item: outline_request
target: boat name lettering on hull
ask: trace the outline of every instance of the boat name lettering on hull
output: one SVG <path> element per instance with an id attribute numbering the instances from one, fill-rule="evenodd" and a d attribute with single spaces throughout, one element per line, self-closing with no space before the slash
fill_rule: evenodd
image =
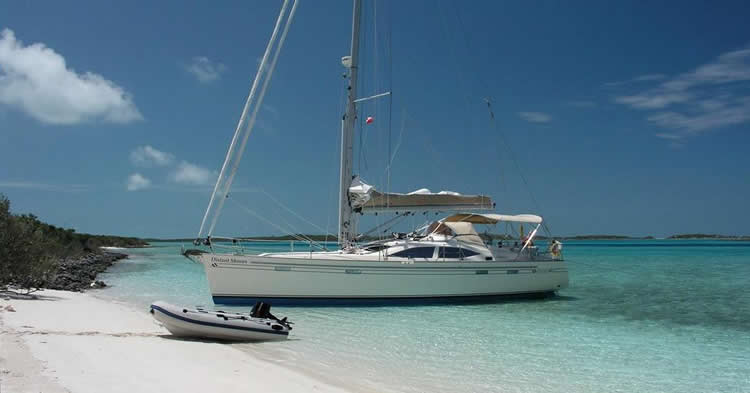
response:
<path id="1" fill-rule="evenodd" d="M 211 259 L 212 262 L 222 263 L 241 264 L 247 264 L 247 261 L 242 259 L 237 259 L 230 257 L 218 257 L 212 256 Z"/>

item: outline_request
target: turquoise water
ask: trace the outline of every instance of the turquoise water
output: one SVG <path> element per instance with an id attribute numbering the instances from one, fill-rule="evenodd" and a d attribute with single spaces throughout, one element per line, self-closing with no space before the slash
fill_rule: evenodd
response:
<path id="1" fill-rule="evenodd" d="M 276 315 L 286 315 L 296 323 L 292 339 L 284 343 L 232 344 L 240 349 L 287 366 L 303 370 L 329 382 L 362 391 L 441 392 L 750 392 L 750 242 L 652 240 L 648 241 L 604 241 L 566 242 L 564 251 L 569 264 L 571 286 L 554 299 L 465 305 L 344 308 L 274 308 Z M 202 267 L 179 255 L 179 243 L 157 243 L 151 248 L 133 250 L 131 259 L 116 263 L 102 278 L 113 287 L 97 292 L 101 296 L 113 298 L 147 309 L 148 304 L 158 299 L 186 305 L 212 305 Z"/>

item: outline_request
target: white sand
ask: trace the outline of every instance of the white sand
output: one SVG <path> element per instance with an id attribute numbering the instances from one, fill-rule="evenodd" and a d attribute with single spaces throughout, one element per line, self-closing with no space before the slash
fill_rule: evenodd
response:
<path id="1" fill-rule="evenodd" d="M 279 365 L 258 359 L 227 344 L 179 340 L 171 337 L 166 330 L 155 322 L 146 310 L 135 310 L 123 305 L 99 299 L 86 294 L 57 291 L 38 292 L 45 299 L 35 300 L 0 300 L 0 307 L 4 308 L 10 304 L 17 312 L 0 311 L 0 391 L 4 393 L 42 392 L 47 393 L 69 392 L 76 393 L 97 392 L 223 392 L 345 392 L 340 389 Z"/>

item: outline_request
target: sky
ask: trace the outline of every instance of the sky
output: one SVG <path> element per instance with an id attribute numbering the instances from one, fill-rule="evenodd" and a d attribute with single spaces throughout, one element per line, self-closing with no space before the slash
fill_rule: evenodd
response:
<path id="1" fill-rule="evenodd" d="M 618 234 L 659 237 L 679 233 L 750 234 L 750 31 L 748 2 L 668 2 L 440 1 L 364 1 L 360 97 L 391 91 L 392 95 L 359 105 L 354 171 L 379 189 L 405 193 L 420 188 L 492 195 L 500 212 L 542 214 L 554 234 Z M 81 232 L 163 238 L 195 236 L 282 1 L 41 2 L 4 2 L 0 7 L 0 192 L 10 198 L 14 213 L 33 213 L 45 221 Z M 287 232 L 336 233 L 340 129 L 345 85 L 341 57 L 348 54 L 351 36 L 351 4 L 347 1 L 309 1 L 301 0 L 217 230 L 216 235 L 267 235 Z M 363 218 L 362 227 L 385 221 L 385 217 Z M 402 225 L 420 225 L 426 218 L 420 216 Z M 491 121 L 485 98 L 491 101 L 495 122 Z"/>

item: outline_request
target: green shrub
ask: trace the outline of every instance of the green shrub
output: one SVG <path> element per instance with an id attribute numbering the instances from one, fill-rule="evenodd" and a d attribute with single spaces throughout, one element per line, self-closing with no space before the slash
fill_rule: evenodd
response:
<path id="1" fill-rule="evenodd" d="M 42 222 L 32 214 L 15 215 L 10 213 L 10 200 L 0 193 L 0 289 L 12 287 L 30 290 L 43 287 L 54 278 L 58 261 L 67 258 L 76 258 L 85 253 L 99 252 L 99 248 L 105 246 L 128 247 L 136 247 L 149 245 L 144 241 L 137 238 L 102 235 L 78 234 L 72 229 L 61 228 Z"/>
<path id="2" fill-rule="evenodd" d="M 5 196 L 0 194 L 0 288 L 6 288 L 10 286 L 28 290 L 42 287 L 54 277 L 57 264 L 56 260 L 60 255 L 61 249 L 59 243 L 48 237 L 36 217 L 27 215 L 15 216 L 10 213 L 10 202 Z"/>

